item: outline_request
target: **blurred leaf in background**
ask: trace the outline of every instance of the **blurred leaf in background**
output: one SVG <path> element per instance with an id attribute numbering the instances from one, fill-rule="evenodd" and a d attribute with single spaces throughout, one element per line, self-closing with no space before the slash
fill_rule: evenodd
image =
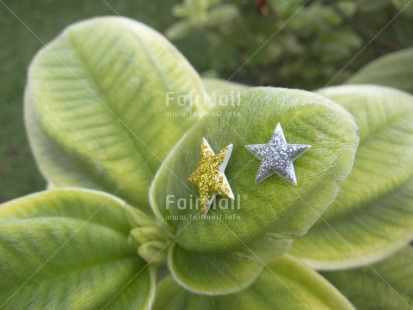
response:
<path id="1" fill-rule="evenodd" d="M 294 0 L 290 1 L 272 0 L 247 1 L 243 0 L 184 0 L 173 8 L 172 13 L 180 20 L 170 26 L 166 32 L 167 36 L 173 40 L 199 71 L 211 76 L 232 79 L 252 85 L 270 85 L 310 89 L 341 83 L 353 72 L 376 57 L 413 45 L 413 25 L 408 21 L 413 7 L 412 2 L 401 0 L 360 0 Z"/>

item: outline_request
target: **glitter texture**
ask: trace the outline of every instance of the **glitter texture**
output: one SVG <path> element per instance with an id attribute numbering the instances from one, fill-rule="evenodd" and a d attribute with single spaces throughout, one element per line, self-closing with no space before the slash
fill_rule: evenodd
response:
<path id="1" fill-rule="evenodd" d="M 202 138 L 201 145 L 201 159 L 196 171 L 187 179 L 198 187 L 200 192 L 201 204 L 200 208 L 202 217 L 205 217 L 216 195 L 232 199 L 235 199 L 228 181 L 224 173 L 226 167 L 233 148 L 232 144 L 228 145 L 217 154 L 214 153 L 208 142 L 205 138 Z"/>
<path id="2" fill-rule="evenodd" d="M 278 123 L 270 141 L 266 144 L 262 144 L 246 145 L 246 148 L 258 158 L 262 161 L 256 177 L 256 183 L 260 183 L 271 176 L 277 174 L 296 186 L 297 186 L 297 181 L 293 165 L 293 161 L 311 148 L 311 145 L 293 144 L 287 144 L 281 125 Z"/>

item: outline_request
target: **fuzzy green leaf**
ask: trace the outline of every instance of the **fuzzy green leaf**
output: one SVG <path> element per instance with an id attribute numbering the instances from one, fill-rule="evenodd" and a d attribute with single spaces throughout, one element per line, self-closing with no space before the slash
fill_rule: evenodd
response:
<path id="1" fill-rule="evenodd" d="M 150 212 L 147 196 L 149 185 L 155 173 L 172 146 L 199 118 L 192 113 L 207 108 L 208 101 L 198 75 L 178 51 L 158 33 L 143 24 L 124 18 L 116 17 L 104 17 L 81 22 L 70 26 L 56 39 L 37 54 L 30 67 L 25 101 L 26 123 L 32 148 L 41 171 L 52 187 L 71 186 L 93 188 L 116 194 L 133 205 Z M 176 112 L 180 116 L 170 116 Z"/>
<path id="2" fill-rule="evenodd" d="M 243 92 L 235 106 L 219 106 L 193 127 L 172 151 L 157 174 L 151 188 L 151 204 L 158 219 L 170 229 L 177 241 L 175 253 L 169 257 L 173 273 L 180 283 L 196 291 L 217 294 L 222 288 L 222 278 L 231 278 L 234 270 L 242 269 L 238 264 L 250 265 L 254 262 L 258 266 L 284 253 L 292 239 L 305 233 L 334 198 L 338 190 L 339 183 L 345 179 L 351 169 L 358 140 L 355 124 L 350 114 L 337 104 L 320 96 L 304 91 L 269 88 L 253 88 Z M 234 148 L 225 172 L 235 196 L 234 201 L 218 197 L 217 206 L 210 209 L 206 220 L 200 219 L 198 189 L 187 180 L 199 163 L 200 142 L 202 137 L 206 138 L 216 152 L 232 143 Z M 311 144 L 311 150 L 294 162 L 298 183 L 297 188 L 276 175 L 259 184 L 254 184 L 260 162 L 245 148 L 245 144 L 268 143 L 277 123 L 281 123 L 288 143 Z M 223 262 L 234 262 L 211 270 L 207 281 L 202 280 L 204 274 L 196 272 L 198 266 L 208 259 L 209 255 L 222 258 Z M 249 283 L 245 278 L 243 282 L 233 280 L 232 289 L 227 283 L 224 292 L 238 290 Z M 198 278 L 198 282 L 205 283 L 203 288 L 192 286 L 193 278 Z M 179 259 L 187 263 L 176 264 L 173 260 Z M 187 270 L 195 270 L 192 274 Z"/>
<path id="3" fill-rule="evenodd" d="M 168 260 L 169 264 L 169 268 L 179 282 L 190 290 L 210 294 L 226 294 L 242 290 L 255 281 L 259 273 L 262 269 L 262 264 L 248 257 L 240 255 L 232 255 L 228 253 L 209 253 L 193 251 L 188 251 L 176 245 L 171 248 Z M 273 249 L 274 253 L 277 250 Z"/>
<path id="4" fill-rule="evenodd" d="M 370 266 L 345 271 L 329 272 L 324 272 L 323 275 L 345 295 L 349 298 L 349 299 L 358 309 L 369 310 L 386 309 L 409 310 L 413 309 L 413 248 L 409 246 L 386 260 Z"/>
<path id="5" fill-rule="evenodd" d="M 213 78 L 203 78 L 202 81 L 206 91 L 214 103 L 214 97 L 216 104 L 219 104 L 220 97 L 223 102 L 224 98 L 221 96 L 229 96 L 229 99 L 231 99 L 231 95 L 237 98 L 237 93 L 247 89 L 249 86 L 242 84 L 234 82 Z"/>
<path id="6" fill-rule="evenodd" d="M 173 278 L 169 277 L 162 281 L 158 287 L 157 294 L 154 306 L 154 310 L 179 310 L 192 309 L 207 310 L 211 309 L 220 310 L 241 310 L 292 309 L 315 309 L 319 310 L 326 309 L 354 309 L 350 303 L 331 285 L 319 275 L 311 269 L 287 256 L 284 256 L 264 267 L 264 270 L 253 284 L 246 289 L 238 293 L 219 296 L 212 296 L 198 295 L 185 290 L 174 282 Z"/>
<path id="7" fill-rule="evenodd" d="M 301 258 L 312 267 L 324 270 L 345 268 L 362 265 L 380 260 L 403 247 L 413 239 L 413 96 L 391 88 L 375 86 L 341 86 L 322 89 L 320 93 L 340 103 L 353 114 L 360 128 L 360 142 L 352 172 L 342 185 L 339 194 L 333 203 L 306 235 L 296 240 L 290 249 L 290 253 Z"/>
<path id="8" fill-rule="evenodd" d="M 392 87 L 411 93 L 413 93 L 413 48 L 411 48 L 386 55 L 370 63 L 364 67 L 354 75 L 346 82 L 349 84 L 374 84 Z"/>
<path id="9" fill-rule="evenodd" d="M 155 273 L 152 267 L 148 267 L 144 261 L 137 256 L 136 249 L 128 245 L 127 240 L 130 227 L 121 200 L 109 195 L 88 190 L 68 189 L 61 189 L 32 195 L 3 204 L 0 209 L 0 309 L 102 309 L 106 307 L 119 309 L 124 308 L 148 309 L 151 305 L 155 287 Z"/>
<path id="10" fill-rule="evenodd" d="M 232 106 L 237 104 L 240 99 L 240 95 L 242 91 L 247 89 L 249 86 L 243 84 L 212 78 L 203 78 L 202 81 L 206 91 L 210 99 L 210 103 L 211 107 L 226 105 Z"/>

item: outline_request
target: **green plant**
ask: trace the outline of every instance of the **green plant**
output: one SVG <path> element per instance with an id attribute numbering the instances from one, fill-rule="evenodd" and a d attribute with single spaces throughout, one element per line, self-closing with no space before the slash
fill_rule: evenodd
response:
<path id="1" fill-rule="evenodd" d="M 309 1 L 301 0 L 288 1 L 270 0 L 249 1 L 241 0 L 185 0 L 174 6 L 172 12 L 179 20 L 167 29 L 166 34 L 170 39 L 175 41 L 195 67 L 209 75 L 213 75 L 259 85 L 273 85 L 298 88 L 311 89 L 333 83 L 338 85 L 364 64 L 381 55 L 412 46 L 412 36 L 411 15 L 413 4 L 407 1 L 375 0 L 313 0 Z M 196 40 L 196 44 L 189 43 Z"/>
<path id="2" fill-rule="evenodd" d="M 274 309 L 352 309 L 354 305 L 363 309 L 376 309 L 384 303 L 390 308 L 407 309 L 413 305 L 411 260 L 413 251 L 408 244 L 413 238 L 412 164 L 410 160 L 413 150 L 413 98 L 410 94 L 384 86 L 350 85 L 326 88 L 313 93 L 300 90 L 266 87 L 248 88 L 243 85 L 214 80 L 203 81 L 176 49 L 158 33 L 143 24 L 124 18 L 111 17 L 94 19 L 73 25 L 37 54 L 30 67 L 25 96 L 25 117 L 27 130 L 36 161 L 49 186 L 49 190 L 11 201 L 0 206 L 0 307 L 8 309 L 40 308 L 112 309 Z M 199 218 L 199 209 L 188 207 L 196 204 L 198 189 L 186 180 L 199 163 L 199 142 L 206 137 L 215 151 L 233 142 L 234 148 L 226 173 L 236 198 L 236 207 L 211 209 L 206 219 Z M 290 141 L 312 145 L 311 151 L 295 163 L 300 186 L 295 187 L 276 177 L 257 186 L 254 182 L 258 164 L 243 145 L 267 141 L 279 121 Z M 382 299 L 372 298 L 380 287 Z M 234 98 L 233 102 L 220 100 Z"/>

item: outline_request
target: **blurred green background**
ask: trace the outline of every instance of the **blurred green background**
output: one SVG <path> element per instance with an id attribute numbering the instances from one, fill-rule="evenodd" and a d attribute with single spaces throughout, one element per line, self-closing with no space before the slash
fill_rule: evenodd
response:
<path id="1" fill-rule="evenodd" d="M 229 1 L 211 0 L 160 0 L 156 1 L 138 0 L 119 1 L 109 0 L 98 1 L 40 0 L 36 1 L 22 0 L 0 0 L 0 172 L 0 203 L 45 188 L 45 183 L 38 171 L 32 158 L 24 131 L 23 114 L 23 95 L 27 69 L 31 59 L 42 46 L 56 36 L 69 24 L 90 17 L 117 14 L 139 20 L 166 34 L 202 75 L 234 80 L 252 85 L 268 85 L 312 89 L 331 84 L 339 84 L 365 64 L 378 57 L 413 45 L 413 5 L 407 0 L 303 1 L 259 0 L 254 1 L 234 0 Z"/>

